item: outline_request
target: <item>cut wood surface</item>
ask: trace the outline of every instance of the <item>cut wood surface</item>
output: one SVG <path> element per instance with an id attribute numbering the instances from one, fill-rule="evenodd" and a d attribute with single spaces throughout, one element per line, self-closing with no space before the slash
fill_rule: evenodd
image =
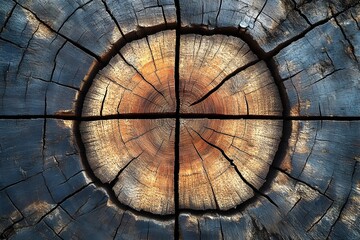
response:
<path id="1" fill-rule="evenodd" d="M 175 55 L 175 31 L 165 31 L 130 43 L 124 46 L 114 58 L 110 61 L 109 65 L 99 72 L 95 78 L 86 96 L 82 113 L 83 116 L 101 116 L 128 113 L 148 113 L 175 112 L 175 84 L 174 77 Z"/>
<path id="2" fill-rule="evenodd" d="M 183 113 L 211 113 L 231 115 L 244 115 L 248 114 L 259 115 L 281 115 L 282 110 L 280 97 L 274 81 L 265 63 L 261 62 L 247 68 L 246 66 L 256 62 L 257 58 L 245 42 L 238 38 L 221 35 L 205 36 L 191 34 L 181 36 L 180 43 L 180 89 L 181 107 L 180 111 Z M 241 71 L 242 67 L 246 70 Z M 234 76 L 228 79 L 232 74 Z"/>
<path id="3" fill-rule="evenodd" d="M 185 0 L 88 0 L 64 1 L 36 0 L 2 0 L 0 10 L 0 239 L 360 239 L 360 166 L 360 5 L 358 0 L 335 1 L 267 0 L 244 1 L 232 0 L 201 1 Z"/>
<path id="4" fill-rule="evenodd" d="M 245 120 L 185 119 L 181 121 L 180 138 L 180 145 L 179 200 L 180 208 L 191 209 L 212 209 L 227 210 L 235 207 L 252 197 L 264 183 L 270 166 L 275 155 L 280 139 L 282 127 L 279 121 Z"/>
<path id="5" fill-rule="evenodd" d="M 175 119 L 140 120 L 131 119 L 129 120 L 112 120 L 83 122 L 81 126 L 82 138 L 85 146 L 87 158 L 94 173 L 103 183 L 109 183 L 118 199 L 122 203 L 135 209 L 160 214 L 170 214 L 174 213 L 174 150 Z"/>

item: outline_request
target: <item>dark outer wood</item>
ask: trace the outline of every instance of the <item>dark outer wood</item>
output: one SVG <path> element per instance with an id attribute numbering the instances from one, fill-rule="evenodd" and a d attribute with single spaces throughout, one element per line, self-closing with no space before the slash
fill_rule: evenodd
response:
<path id="1" fill-rule="evenodd" d="M 358 35 L 359 27 L 353 19 L 351 22 L 351 14 L 359 18 L 360 8 L 358 7 L 331 20 L 327 23 L 316 28 L 307 34 L 301 39 L 284 48 L 275 58 L 278 64 L 281 78 L 284 79 L 284 85 L 286 89 L 290 103 L 290 114 L 294 116 L 300 115 L 325 116 L 358 116 L 360 112 L 358 92 L 359 92 L 359 82 L 360 66 L 358 61 L 359 57 L 359 39 Z M 314 55 L 314 49 L 321 49 L 318 53 Z"/>
<path id="2" fill-rule="evenodd" d="M 357 238 L 360 234 L 356 227 L 359 222 L 358 215 L 349 213 L 358 209 L 359 201 L 358 195 L 359 187 L 359 139 L 358 140 L 360 122 L 314 121 L 291 121 L 293 132 L 289 140 L 290 144 L 285 160 L 278 167 L 274 167 L 274 175 L 268 188 L 264 191 L 267 195 L 276 205 L 261 197 L 255 202 L 250 204 L 243 210 L 214 214 L 209 213 L 204 215 L 185 213 L 180 215 L 180 228 L 183 239 L 191 239 L 195 236 L 212 236 L 218 234 L 222 236 L 236 236 L 236 238 L 259 239 L 274 237 L 297 239 L 324 239 L 328 237 L 336 239 L 344 237 Z M 299 169 L 303 169 L 302 174 L 297 173 Z"/>
<path id="3" fill-rule="evenodd" d="M 360 239 L 360 172 L 359 168 L 360 154 L 360 82 L 360 5 L 358 0 L 335 1 L 271 0 L 244 1 L 226 0 L 209 1 L 179 0 L 78 0 L 74 1 L 26 0 L 2 0 L 0 10 L 0 238 L 9 239 L 329 239 Z M 183 128 L 179 139 L 201 142 L 200 136 L 207 136 L 208 143 L 197 143 L 200 151 L 195 153 L 202 156 L 207 154 L 206 146 L 215 146 L 223 165 L 204 164 L 212 170 L 227 166 L 233 173 L 236 165 L 240 170 L 249 169 L 248 175 L 243 174 L 255 188 L 247 187 L 249 195 L 233 204 L 227 204 L 228 186 L 222 182 L 217 186 L 204 188 L 210 197 L 204 206 L 196 190 L 191 195 L 196 201 L 176 207 L 175 202 L 182 193 L 173 193 L 169 184 L 169 197 L 163 202 L 152 202 L 148 199 L 139 207 L 142 197 L 137 196 L 138 203 L 131 205 L 131 199 L 124 196 L 119 200 L 108 186 L 118 175 L 110 170 L 101 182 L 84 157 L 93 153 L 80 144 L 78 126 L 81 117 L 78 100 L 94 85 L 89 85 L 94 73 L 107 65 L 125 43 L 136 44 L 138 49 L 145 47 L 158 53 L 157 44 L 162 37 L 163 29 L 169 36 L 169 68 L 181 64 L 187 68 L 179 68 L 181 78 L 191 72 L 201 75 L 210 74 L 213 85 L 204 84 L 197 93 L 196 101 L 214 87 L 219 86 L 207 99 L 190 107 L 191 101 L 184 100 L 188 109 L 181 108 L 181 113 L 210 113 L 250 115 L 251 120 L 224 119 L 228 124 L 209 124 L 217 131 L 201 129 L 214 119 L 181 119 L 180 126 L 187 121 L 201 133 L 187 134 Z M 246 143 L 239 141 L 237 146 L 254 156 L 247 162 L 228 145 L 234 133 L 230 121 L 239 125 L 243 122 L 261 122 L 260 130 L 248 135 Z M 94 111 L 84 116 L 94 118 L 81 123 L 95 126 L 104 121 L 114 122 L 127 120 L 104 120 L 102 115 L 118 114 L 116 109 L 101 105 L 105 99 L 103 90 Z M 222 46 L 229 39 L 236 43 L 229 51 L 247 46 L 240 58 L 221 52 L 213 53 L 212 44 Z M 181 19 L 181 31 L 188 34 L 180 35 L 180 61 L 176 62 L 175 40 L 177 19 Z M 121 51 L 129 62 L 141 73 L 154 73 L 141 71 L 141 64 L 127 55 L 125 46 Z M 215 191 L 223 200 L 218 208 L 210 199 Z M 151 168 L 132 166 L 130 173 L 142 170 L 152 172 Z M 142 145 L 141 141 L 136 143 L 131 157 L 135 157 Z M 220 54 L 219 64 L 214 64 L 208 57 Z M 224 160 L 224 153 L 234 160 L 235 166 Z M 175 101 L 174 92 L 168 91 L 168 101 Z M 212 98 L 223 103 L 213 109 Z M 191 45 L 187 39 L 198 38 L 196 45 Z M 172 116 L 180 116 L 171 104 Z M 217 67 L 221 70 L 219 75 L 210 72 Z M 249 144 L 249 139 L 257 139 L 257 145 Z M 102 156 L 111 155 L 104 146 Z M 252 98 L 244 97 L 243 92 L 253 94 Z M 225 136 L 217 138 L 218 132 L 226 132 Z M 187 52 L 190 57 L 181 59 L 181 55 Z M 244 85 L 238 84 L 244 79 L 249 82 Z M 235 99 L 241 99 L 239 106 L 234 103 Z M 238 95 L 231 95 L 236 87 Z M 259 140 L 271 141 L 265 145 Z M 171 149 L 163 154 L 173 154 Z M 115 91 L 108 96 L 115 97 Z"/>

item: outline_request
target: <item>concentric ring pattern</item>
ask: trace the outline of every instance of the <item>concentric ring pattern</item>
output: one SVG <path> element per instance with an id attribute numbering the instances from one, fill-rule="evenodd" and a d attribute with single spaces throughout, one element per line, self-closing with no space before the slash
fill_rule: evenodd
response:
<path id="1" fill-rule="evenodd" d="M 104 183 L 108 183 L 121 203 L 137 210 L 142 210 L 157 214 L 175 214 L 175 201 L 179 201 L 179 208 L 201 210 L 212 209 L 227 210 L 235 207 L 252 197 L 264 183 L 281 138 L 282 124 L 280 120 L 260 120 L 222 119 L 230 116 L 237 118 L 251 114 L 255 116 L 279 116 L 282 112 L 280 97 L 273 78 L 265 63 L 259 60 L 244 41 L 235 37 L 220 35 L 205 36 L 193 34 L 181 35 L 179 58 L 179 100 L 175 96 L 175 31 L 163 31 L 125 45 L 96 76 L 85 98 L 82 112 L 83 116 L 119 116 L 136 114 L 139 119 L 106 120 L 81 123 L 81 134 L 84 142 L 87 158 L 94 173 Z M 227 80 L 219 90 L 207 95 L 213 89 L 220 85 L 223 80 L 246 65 L 250 66 Z M 161 114 L 162 119 L 148 119 L 146 113 Z M 174 200 L 174 184 L 178 184 L 179 200 Z M 175 119 L 180 119 L 179 131 L 175 130 Z M 179 134 L 179 146 L 174 146 L 176 134 Z M 219 114 L 218 119 L 208 119 L 210 114 Z M 176 101 L 180 101 L 179 115 L 176 110 Z M 179 161 L 179 170 L 174 169 L 175 161 Z M 175 155 L 175 148 L 179 149 L 179 160 Z M 178 170 L 179 180 L 175 179 Z"/>
<path id="2" fill-rule="evenodd" d="M 82 0 L 66 1 L 33 0 L 2 0 L 0 11 L 0 239 L 360 239 L 360 167 L 360 77 L 360 5 L 358 0 L 335 1 L 245 0 L 194 1 L 182 0 Z"/>

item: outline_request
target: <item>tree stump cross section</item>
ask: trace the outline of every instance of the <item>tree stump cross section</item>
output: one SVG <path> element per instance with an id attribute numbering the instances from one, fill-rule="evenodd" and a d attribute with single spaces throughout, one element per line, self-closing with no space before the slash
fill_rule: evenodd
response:
<path id="1" fill-rule="evenodd" d="M 91 119 L 80 123 L 81 138 L 85 148 L 87 160 L 95 176 L 113 192 L 120 203 L 133 209 L 163 215 L 175 214 L 179 209 L 204 210 L 210 209 L 224 211 L 237 207 L 256 195 L 267 196 L 259 190 L 264 183 L 280 142 L 282 133 L 282 105 L 278 89 L 266 63 L 260 60 L 244 41 L 237 37 L 215 34 L 210 36 L 193 34 L 176 35 L 174 30 L 166 30 L 131 42 L 122 47 L 104 68 L 97 72 L 84 99 L 82 116 Z"/>

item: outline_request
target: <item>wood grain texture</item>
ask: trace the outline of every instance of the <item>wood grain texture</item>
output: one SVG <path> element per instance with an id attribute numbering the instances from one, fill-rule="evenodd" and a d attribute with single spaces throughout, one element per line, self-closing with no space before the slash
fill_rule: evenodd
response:
<path id="1" fill-rule="evenodd" d="M 329 0 L 304 1 L 300 0 L 219 0 L 213 1 L 175 0 L 77 0 L 73 1 L 45 0 L 2 0 L 0 10 L 0 239 L 359 239 L 360 145 L 359 58 L 360 5 L 358 0 L 335 1 Z"/>
<path id="2" fill-rule="evenodd" d="M 303 38 L 283 49 L 275 58 L 280 67 L 279 70 L 288 94 L 291 109 L 290 114 L 294 116 L 298 115 L 349 116 L 358 116 L 360 111 L 359 106 L 359 98 L 357 94 L 359 91 L 359 49 L 353 46 L 359 46 L 359 39 L 358 35 L 359 27 L 356 20 L 350 20 L 352 15 L 359 18 L 360 8 L 358 7 L 350 11 L 330 20 L 329 22 L 315 29 L 307 34 Z M 318 53 L 314 55 L 314 49 L 319 49 Z"/>
<path id="3" fill-rule="evenodd" d="M 95 59 L 77 48 L 60 36 L 49 30 L 46 26 L 42 24 L 28 11 L 17 5 L 13 8 L 12 14 L 7 19 L 6 25 L 2 30 L 0 34 L 1 40 L 2 57 L 1 66 L 3 76 L 1 84 L 2 94 L 2 103 L 0 107 L 2 115 L 34 115 L 55 114 L 58 112 L 66 112 L 70 114 L 74 114 L 75 99 L 79 91 L 80 85 L 88 70 L 85 68 L 90 67 Z"/>
<path id="4" fill-rule="evenodd" d="M 280 140 L 281 132 L 281 122 L 274 121 L 248 120 L 216 120 L 200 119 L 194 120 L 185 119 L 181 120 L 180 139 L 180 168 L 179 187 L 180 207 L 186 209 L 212 209 L 227 210 L 233 208 L 249 199 L 254 195 L 254 191 L 260 188 L 265 181 L 270 166 Z"/>
<path id="5" fill-rule="evenodd" d="M 114 58 L 110 61 L 109 65 L 100 71 L 95 78 L 85 98 L 84 105 L 82 112 L 82 116 L 102 116 L 126 113 L 146 113 L 175 112 L 175 94 L 174 90 L 175 86 L 174 76 L 175 46 L 175 31 L 164 31 L 140 40 L 132 42 L 124 46 Z"/>
<path id="6" fill-rule="evenodd" d="M 169 214 L 174 213 L 174 135 L 175 119 L 137 120 L 133 120 L 115 120 L 84 122 L 81 125 L 82 136 L 86 151 L 86 154 L 91 167 L 97 177 L 104 183 L 109 183 L 118 199 L 122 203 L 135 209 L 160 214 Z"/>
<path id="7" fill-rule="evenodd" d="M 192 35 L 183 35 L 180 40 L 180 84 L 181 112 L 186 113 L 211 113 L 233 115 L 244 115 L 248 114 L 259 115 L 281 115 L 282 109 L 279 94 L 273 79 L 265 64 L 261 62 L 251 66 L 257 59 L 256 55 L 252 52 L 245 42 L 238 38 L 221 35 L 205 36 L 190 34 Z M 245 69 L 229 79 L 226 78 L 243 68 Z M 262 98 L 265 94 L 268 98 Z M 213 94 L 207 95 L 210 91 Z M 247 69 L 246 65 L 250 65 Z"/>
<path id="8" fill-rule="evenodd" d="M 297 239 L 336 239 L 345 237 L 352 238 L 357 237 L 359 233 L 357 226 L 359 219 L 355 212 L 359 203 L 358 195 L 359 183 L 358 169 L 359 143 L 358 137 L 359 131 L 359 121 L 353 122 L 323 121 L 322 123 L 315 121 L 291 121 L 294 130 L 291 135 L 289 147 L 286 157 L 279 167 L 275 167 L 273 176 L 268 189 L 264 191 L 276 205 L 261 197 L 254 203 L 249 204 L 243 211 L 235 211 L 224 214 L 209 213 L 200 215 L 188 213 L 180 214 L 180 224 L 181 236 L 185 239 L 200 238 L 222 238 L 226 236 L 232 239 L 269 239 L 273 237 Z M 303 169 L 301 174 L 296 172 Z"/>

